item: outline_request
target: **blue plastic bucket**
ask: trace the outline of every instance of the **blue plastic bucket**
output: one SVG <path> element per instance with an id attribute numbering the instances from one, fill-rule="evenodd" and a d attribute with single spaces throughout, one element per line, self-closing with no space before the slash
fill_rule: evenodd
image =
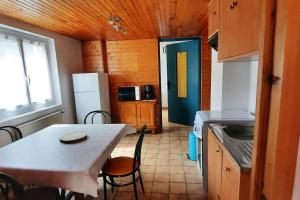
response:
<path id="1" fill-rule="evenodd" d="M 190 132 L 189 135 L 189 159 L 195 161 L 197 160 L 197 143 L 196 145 L 197 141 L 197 138 L 195 134 L 193 133 L 195 132 Z"/>

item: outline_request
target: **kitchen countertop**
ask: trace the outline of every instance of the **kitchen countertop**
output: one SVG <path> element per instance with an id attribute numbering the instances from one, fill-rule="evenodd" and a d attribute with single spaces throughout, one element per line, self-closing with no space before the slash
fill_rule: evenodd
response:
<path id="1" fill-rule="evenodd" d="M 213 133 L 219 141 L 228 151 L 232 156 L 241 169 L 241 171 L 246 172 L 251 171 L 252 163 L 253 138 L 252 140 L 241 140 L 230 137 L 224 132 L 222 130 L 222 125 L 216 124 L 218 125 L 212 124 L 211 123 L 210 127 L 213 131 Z"/>

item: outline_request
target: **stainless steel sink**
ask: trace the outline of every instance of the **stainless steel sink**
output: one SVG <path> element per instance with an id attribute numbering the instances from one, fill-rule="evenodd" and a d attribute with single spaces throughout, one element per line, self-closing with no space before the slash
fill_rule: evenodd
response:
<path id="1" fill-rule="evenodd" d="M 231 125 L 229 126 L 225 126 L 224 125 L 223 130 L 229 137 L 240 140 L 253 140 L 254 126 L 242 125 Z"/>

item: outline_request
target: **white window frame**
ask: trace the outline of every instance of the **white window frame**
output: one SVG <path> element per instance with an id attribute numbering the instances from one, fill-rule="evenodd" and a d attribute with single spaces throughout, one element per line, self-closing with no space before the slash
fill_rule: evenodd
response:
<path id="1" fill-rule="evenodd" d="M 22 63 L 24 71 L 24 78 L 28 77 L 26 73 L 26 65 L 24 55 L 23 44 L 23 40 L 28 40 L 34 42 L 41 42 L 45 44 L 46 48 L 47 59 L 50 85 L 51 95 L 51 101 L 44 103 L 32 103 L 30 99 L 29 86 L 28 81 L 26 85 L 28 105 L 22 107 L 24 108 L 19 108 L 14 111 L 8 111 L 4 109 L 0 109 L 0 124 L 14 124 L 14 125 L 22 123 L 29 120 L 22 120 L 22 118 L 35 115 L 36 116 L 42 116 L 50 113 L 60 109 L 62 104 L 61 97 L 60 87 L 59 83 L 58 72 L 56 56 L 54 39 L 26 31 L 0 24 L 0 33 L 12 36 L 16 38 L 19 44 L 20 51 L 22 59 Z"/>

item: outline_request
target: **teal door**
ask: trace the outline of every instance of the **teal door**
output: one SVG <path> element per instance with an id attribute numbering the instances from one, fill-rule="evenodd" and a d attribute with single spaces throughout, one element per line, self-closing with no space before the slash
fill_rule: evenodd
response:
<path id="1" fill-rule="evenodd" d="M 195 114 L 199 109 L 200 101 L 200 80 L 201 78 L 199 58 L 200 58 L 200 50 L 199 46 L 201 41 L 197 40 L 188 41 L 180 43 L 172 44 L 166 46 L 167 50 L 167 67 L 168 89 L 168 112 L 169 122 L 185 125 L 193 125 Z"/>

